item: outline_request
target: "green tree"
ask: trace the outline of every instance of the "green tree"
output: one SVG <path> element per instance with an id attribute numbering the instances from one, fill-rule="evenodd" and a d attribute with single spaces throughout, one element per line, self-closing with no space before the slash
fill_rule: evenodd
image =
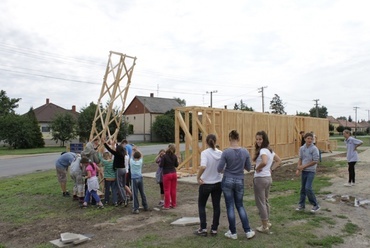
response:
<path id="1" fill-rule="evenodd" d="M 3 90 L 1 90 L 0 93 L 0 116 L 3 116 L 7 114 L 13 114 L 15 113 L 14 109 L 17 108 L 18 108 L 19 104 L 17 103 L 22 99 L 20 98 L 10 98 L 6 96 L 6 92 Z"/>
<path id="2" fill-rule="evenodd" d="M 348 121 L 348 122 L 352 122 L 353 121 L 350 115 L 349 114 Z"/>
<path id="3" fill-rule="evenodd" d="M 318 107 L 318 118 L 327 118 L 328 114 L 327 108 L 324 106 L 320 106 L 322 107 Z M 316 117 L 316 107 L 314 107 L 309 110 L 311 118 L 312 117 Z"/>
<path id="4" fill-rule="evenodd" d="M 344 126 L 340 125 L 336 128 L 336 129 L 338 133 L 342 133 L 344 130 L 345 129 Z"/>
<path id="5" fill-rule="evenodd" d="M 173 99 L 177 101 L 182 107 L 185 107 L 186 105 L 186 100 L 184 99 L 182 99 L 174 97 Z"/>
<path id="6" fill-rule="evenodd" d="M 344 116 L 341 116 L 336 119 L 338 120 L 346 120 L 348 119 Z"/>
<path id="7" fill-rule="evenodd" d="M 152 131 L 159 137 L 162 142 L 173 142 L 174 140 L 174 119 L 172 118 L 168 115 L 161 115 L 163 116 L 158 116 L 152 126 Z"/>
<path id="8" fill-rule="evenodd" d="M 2 127 L 0 133 L 1 139 L 11 147 L 15 149 L 22 148 L 30 148 L 43 147 L 44 143 L 38 124 L 33 121 L 31 114 L 20 115 L 12 114 L 8 114 L 4 117 L 0 118 L 0 126 Z"/>
<path id="9" fill-rule="evenodd" d="M 42 135 L 38 121 L 34 112 L 33 108 L 29 108 L 31 109 L 24 115 L 28 118 L 30 126 L 29 133 L 32 137 L 32 147 L 44 147 L 45 143 Z"/>
<path id="10" fill-rule="evenodd" d="M 87 106 L 82 108 L 78 117 L 77 123 L 78 125 L 78 134 L 80 138 L 80 140 L 84 142 L 89 141 L 92 125 L 97 107 L 97 104 L 96 104 L 92 102 Z M 102 130 L 101 123 L 97 121 L 97 128 L 98 130 Z"/>
<path id="11" fill-rule="evenodd" d="M 52 133 L 52 139 L 58 142 L 59 140 L 62 141 L 62 146 L 64 146 L 65 141 L 71 140 L 77 136 L 76 129 L 77 131 L 77 122 L 75 118 L 70 114 L 68 113 L 63 113 L 55 116 L 55 117 L 52 121 L 50 126 Z"/>
<path id="12" fill-rule="evenodd" d="M 284 105 L 282 100 L 279 95 L 275 94 L 271 101 L 270 102 L 270 109 L 272 110 L 271 113 L 278 114 L 286 114 L 286 113 L 284 109 Z"/>
<path id="13" fill-rule="evenodd" d="M 92 127 L 92 124 L 94 120 L 97 107 L 97 104 L 96 104 L 92 102 L 87 106 L 82 108 L 79 116 L 77 121 L 78 125 L 78 134 L 80 138 L 83 142 L 85 142 L 89 140 Z M 118 141 L 124 139 L 127 135 L 129 131 L 129 123 L 127 122 L 122 121 L 117 135 L 117 139 Z M 109 126 L 110 133 L 113 134 L 117 128 L 115 122 L 112 122 Z M 99 132 L 102 130 L 102 126 L 100 121 L 96 121 L 96 127 Z M 111 112 L 113 116 L 118 116 L 119 114 L 119 110 L 115 109 Z M 104 108 L 100 106 L 100 111 L 103 112 Z M 106 115 L 104 113 L 103 115 L 103 119 L 105 119 Z M 108 103 L 107 102 L 106 107 L 107 108 L 108 107 Z"/>
<path id="14" fill-rule="evenodd" d="M 310 116 L 310 114 L 309 113 L 301 112 L 296 112 L 296 116 Z"/>
<path id="15" fill-rule="evenodd" d="M 234 108 L 234 110 L 249 111 L 254 111 L 252 107 L 248 107 L 247 104 L 244 103 L 242 99 L 241 99 L 239 104 L 235 103 Z"/>

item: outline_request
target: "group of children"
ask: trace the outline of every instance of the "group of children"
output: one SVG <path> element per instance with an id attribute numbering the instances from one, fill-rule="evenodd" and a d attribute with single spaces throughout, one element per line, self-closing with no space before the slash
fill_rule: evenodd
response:
<path id="1" fill-rule="evenodd" d="M 69 196 L 68 191 L 64 190 L 62 186 L 65 185 L 66 179 L 61 174 L 65 177 L 66 169 L 70 164 L 70 176 L 74 183 L 73 192 L 73 200 L 78 200 L 82 208 L 88 207 L 89 203 L 96 204 L 98 208 L 104 208 L 105 205 L 111 204 L 115 206 L 123 205 L 127 208 L 129 200 L 133 201 L 132 213 L 139 214 L 139 205 L 138 194 L 140 194 L 144 211 L 149 209 L 144 191 L 142 175 L 143 157 L 142 153 L 136 147 L 131 145 L 125 140 L 120 144 L 113 143 L 109 144 L 103 138 L 100 142 L 104 145 L 99 147 L 99 140 L 95 140 L 87 144 L 86 147 L 93 147 L 93 149 L 84 150 L 81 155 L 69 152 L 61 155 L 56 164 L 58 178 L 63 191 L 63 196 Z M 104 180 L 104 204 L 98 194 L 101 180 Z M 62 166 L 60 161 L 65 161 L 66 167 Z M 63 173 L 59 173 L 64 168 Z M 58 164 L 60 168 L 58 172 Z"/>

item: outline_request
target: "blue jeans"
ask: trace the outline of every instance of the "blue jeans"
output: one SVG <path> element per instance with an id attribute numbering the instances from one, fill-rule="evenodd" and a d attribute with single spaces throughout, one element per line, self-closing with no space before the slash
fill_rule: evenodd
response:
<path id="1" fill-rule="evenodd" d="M 318 205 L 315 195 L 312 189 L 312 184 L 315 176 L 315 172 L 303 171 L 302 172 L 301 178 L 301 182 L 300 199 L 299 204 L 301 207 L 305 207 L 305 202 L 306 196 L 311 204 L 314 206 Z"/>
<path id="2" fill-rule="evenodd" d="M 112 203 L 115 204 L 117 203 L 117 190 L 116 179 L 115 181 L 111 181 L 105 180 L 105 196 L 104 201 L 107 203 L 109 203 L 110 193 L 112 196 Z"/>
<path id="3" fill-rule="evenodd" d="M 138 210 L 139 208 L 138 192 L 140 194 L 142 201 L 142 205 L 144 208 L 144 210 L 148 210 L 148 206 L 146 196 L 144 190 L 143 179 L 142 177 L 140 178 L 133 178 L 131 179 L 131 183 L 133 198 L 133 210 Z"/>
<path id="4" fill-rule="evenodd" d="M 91 196 L 95 201 L 97 203 L 101 202 L 100 201 L 100 197 L 98 195 L 96 190 L 90 190 L 92 191 L 86 190 L 84 201 L 84 203 L 89 203 L 90 201 Z"/>
<path id="5" fill-rule="evenodd" d="M 222 195 L 221 183 L 219 182 L 220 183 L 210 184 L 202 184 L 199 186 L 198 207 L 200 221 L 200 225 L 201 229 L 206 229 L 207 227 L 206 214 L 206 204 L 209 197 L 211 195 L 212 200 L 213 214 L 213 222 L 211 228 L 212 230 L 217 231 L 219 225 L 219 221 L 221 212 L 220 207 L 221 193 Z"/>
<path id="6" fill-rule="evenodd" d="M 234 203 L 238 212 L 245 234 L 251 230 L 249 223 L 248 217 L 245 209 L 243 205 L 244 187 L 244 179 L 228 178 L 224 176 L 222 182 L 222 190 L 224 195 L 226 206 L 229 225 L 229 229 L 233 235 L 236 233 L 236 225 L 234 207 Z"/>

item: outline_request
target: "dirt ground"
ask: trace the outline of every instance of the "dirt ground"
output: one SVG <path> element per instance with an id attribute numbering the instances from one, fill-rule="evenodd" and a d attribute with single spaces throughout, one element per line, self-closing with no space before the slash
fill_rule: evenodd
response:
<path id="1" fill-rule="evenodd" d="M 10 224 L 0 223 L 0 243 L 10 247 L 34 247 L 40 244 L 46 244 L 51 240 L 59 238 L 60 233 L 69 232 L 84 234 L 94 234 L 93 238 L 78 247 L 123 247 L 121 240 L 132 241 L 149 234 L 164 238 L 169 237 L 176 238 L 182 236 L 184 232 L 191 233 L 197 226 L 178 227 L 174 226 L 168 227 L 171 222 L 182 217 L 197 217 L 197 195 L 198 185 L 180 182 L 178 186 L 178 208 L 165 211 L 157 211 L 153 209 L 158 202 L 158 197 L 152 196 L 147 198 L 152 211 L 142 212 L 137 215 L 131 214 L 130 208 L 119 207 L 111 211 L 105 211 L 90 220 L 82 220 L 78 215 L 82 209 L 75 208 L 66 210 L 71 212 L 71 218 L 62 219 L 58 218 L 45 220 L 20 227 L 16 227 Z M 360 232 L 345 238 L 345 243 L 336 247 L 370 247 L 370 224 L 369 219 L 370 205 L 355 207 L 349 203 L 325 201 L 326 195 L 318 195 L 322 209 L 318 214 L 329 217 L 343 215 L 349 218 L 336 218 L 338 226 L 344 226 L 349 220 L 360 227 Z M 342 196 L 347 195 L 361 199 L 370 199 L 369 187 L 370 183 L 370 147 L 360 154 L 361 161 L 356 166 L 356 186 L 350 187 L 342 186 L 347 180 L 348 173 L 346 168 L 342 167 L 334 174 L 330 173 L 332 185 L 321 192 L 330 192 L 334 195 Z M 293 175 L 297 164 L 288 163 L 273 173 L 273 181 L 284 180 Z M 324 236 L 329 235 L 343 236 L 343 231 L 339 228 L 320 230 Z M 154 179 L 144 179 L 146 191 L 154 188 L 157 192 L 158 187 Z M 222 211 L 219 230 L 227 230 L 227 223 L 226 212 Z M 247 174 L 246 179 L 246 190 L 252 190 L 252 174 Z M 329 159 L 338 160 L 345 160 L 344 154 L 337 154 Z M 155 172 L 156 166 L 145 166 L 144 172 Z M 326 174 L 326 170 L 319 167 L 318 173 Z M 248 210 L 248 214 L 255 214 L 256 210 Z M 222 200 L 222 209 L 226 208 Z M 112 205 L 106 208 L 114 208 Z"/>

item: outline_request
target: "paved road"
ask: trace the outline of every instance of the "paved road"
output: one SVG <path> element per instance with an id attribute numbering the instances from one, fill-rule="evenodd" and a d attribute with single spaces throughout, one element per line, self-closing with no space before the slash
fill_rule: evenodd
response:
<path id="1" fill-rule="evenodd" d="M 60 155 L 60 153 L 51 153 L 47 154 L 36 155 L 16 156 L 6 156 L 0 157 L 0 178 L 18 175 L 26 174 L 39 171 L 43 171 L 55 168 L 55 162 Z M 159 150 L 166 147 L 166 145 L 151 145 L 149 146 L 143 146 L 139 148 L 143 155 L 148 155 L 157 154 Z M 184 149 L 184 145 L 180 143 L 180 149 L 182 150 Z"/>

